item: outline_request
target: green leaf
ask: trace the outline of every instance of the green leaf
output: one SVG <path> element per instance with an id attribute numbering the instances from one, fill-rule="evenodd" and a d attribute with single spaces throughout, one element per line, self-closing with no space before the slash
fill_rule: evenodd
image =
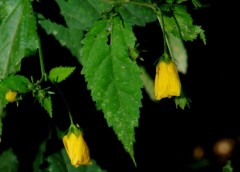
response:
<path id="1" fill-rule="evenodd" d="M 131 27 L 125 23 L 123 24 L 117 16 L 113 22 L 113 28 L 109 39 L 106 29 L 108 21 L 103 20 L 96 22 L 92 29 L 87 33 L 86 37 L 83 41 L 82 58 L 83 65 L 82 74 L 84 74 L 93 99 L 96 103 L 97 108 L 102 110 L 107 121 L 109 127 L 112 126 L 114 131 L 118 137 L 118 139 L 122 142 L 125 149 L 134 161 L 134 154 L 133 145 L 135 141 L 134 132 L 134 128 L 138 126 L 139 110 L 141 103 L 142 93 L 141 95 L 142 81 L 140 75 L 140 70 L 134 60 L 131 60 L 128 53 L 130 48 L 134 48 L 136 39 Z"/>
<path id="2" fill-rule="evenodd" d="M 172 55 L 176 61 L 176 63 L 178 71 L 184 74 L 186 74 L 187 73 L 188 61 L 187 51 L 186 50 L 182 40 L 179 38 L 170 33 L 168 33 L 167 36 L 169 42 L 169 46 L 171 50 Z"/>
<path id="3" fill-rule="evenodd" d="M 48 157 L 47 156 L 47 161 L 49 164 L 49 165 L 46 171 L 49 172 L 53 171 L 56 172 L 69 172 L 67 168 L 66 162 L 64 160 L 63 155 L 59 152 L 57 152 L 53 154 Z"/>
<path id="4" fill-rule="evenodd" d="M 75 56 L 81 64 L 80 52 L 81 47 L 82 48 L 81 40 L 82 40 L 84 35 L 82 30 L 80 29 L 72 28 L 68 28 L 58 24 L 45 19 L 41 16 L 40 15 L 41 20 L 39 20 L 39 22 L 41 26 L 47 33 L 52 35 L 59 41 L 61 45 L 66 47 L 69 49 L 73 56 Z"/>
<path id="5" fill-rule="evenodd" d="M 11 89 L 12 90 L 16 91 L 20 93 L 26 93 L 28 90 L 31 83 L 27 78 L 21 75 L 12 75 L 6 78 L 1 81 L 0 82 L 0 96 L 1 94 L 2 93 L 7 93 L 4 91 L 2 91 L 7 89 L 7 91 Z"/>
<path id="6" fill-rule="evenodd" d="M 46 150 L 46 140 L 44 140 L 39 146 L 38 152 L 33 163 L 33 172 L 42 172 L 42 170 L 40 168 L 41 164 L 42 165 L 44 161 L 44 154 Z"/>
<path id="7" fill-rule="evenodd" d="M 175 97 L 174 101 L 175 101 L 176 108 L 180 107 L 183 111 L 187 105 L 188 108 L 190 108 L 190 106 L 191 100 L 185 96 L 183 92 L 179 95 L 181 96 Z"/>
<path id="8" fill-rule="evenodd" d="M 42 97 L 44 98 L 40 97 L 43 95 L 39 95 L 42 90 L 40 90 L 38 96 L 38 100 L 41 105 L 48 113 L 51 118 L 52 118 L 52 105 L 51 96 L 49 95 Z"/>
<path id="9" fill-rule="evenodd" d="M 56 82 L 59 83 L 66 79 L 75 69 L 75 67 L 56 67 L 52 69 L 51 69 L 49 74 L 49 78 L 52 82 Z"/>
<path id="10" fill-rule="evenodd" d="M 38 46 L 38 39 L 36 31 L 36 20 L 33 14 L 33 10 L 30 1 L 26 0 L 9 0 L 4 1 L 5 13 L 2 22 L 1 20 L 0 31 L 1 34 L 0 39 L 0 80 L 4 78 L 10 74 L 18 72 L 20 70 L 21 62 L 23 58 L 32 54 L 37 50 Z"/>
<path id="11" fill-rule="evenodd" d="M 63 0 L 56 0 L 59 6 L 61 11 L 61 15 L 65 18 L 66 23 L 69 28 L 81 29 L 82 30 L 87 30 L 91 28 L 94 22 L 100 18 L 102 13 L 111 10 L 112 6 L 112 5 L 106 2 L 99 0 L 71 0 L 67 1 Z"/>
<path id="12" fill-rule="evenodd" d="M 60 149 L 62 150 L 53 154 L 47 158 L 47 162 L 49 163 L 49 167 L 47 169 L 48 172 L 54 171 L 55 172 L 106 172 L 106 171 L 101 169 L 96 163 L 94 160 L 92 160 L 93 164 L 91 165 L 82 165 L 78 167 L 75 167 L 71 165 L 69 158 L 65 150 L 66 149 Z"/>
<path id="13" fill-rule="evenodd" d="M 144 66 L 140 66 L 141 74 L 141 76 L 143 83 L 144 88 L 150 99 L 155 102 L 156 100 L 154 92 L 154 81 L 146 70 Z"/>
<path id="14" fill-rule="evenodd" d="M 7 104 L 7 101 L 5 100 L 5 96 L 8 91 L 11 90 L 18 91 L 16 92 L 22 93 L 26 93 L 29 89 L 30 84 L 31 84 L 29 80 L 25 77 L 20 75 L 11 75 L 0 81 L 0 118 L 1 118 L 3 111 Z M 0 123 L 0 129 L 1 127 L 1 121 Z M 0 130 L 0 136 L 1 134 L 1 128 Z"/>
<path id="15" fill-rule="evenodd" d="M 116 8 L 116 11 L 118 11 L 126 23 L 127 22 L 131 24 L 130 25 L 146 26 L 144 25 L 147 23 L 152 22 L 156 20 L 157 19 L 154 10 L 150 8 L 145 6 L 141 6 L 136 4 L 128 3 L 124 3 L 124 4 Z M 151 1 L 149 0 L 135 0 L 135 1 L 132 2 L 138 2 L 149 3 L 151 6 Z"/>
<path id="16" fill-rule="evenodd" d="M 17 172 L 18 170 L 18 162 L 17 158 L 13 152 L 12 149 L 7 149 L 9 150 L 5 150 L 2 154 L 1 152 L 0 159 L 0 171 L 3 172 Z"/>
<path id="17" fill-rule="evenodd" d="M 20 75 L 11 75 L 7 77 L 6 78 L 1 80 L 0 83 L 0 136 L 2 133 L 2 126 L 1 119 L 3 116 L 3 111 L 7 104 L 7 101 L 5 100 L 5 96 L 8 91 L 11 90 L 18 91 L 16 92 L 22 93 L 26 93 L 28 90 L 30 84 L 31 84 L 29 80 L 25 77 Z"/>
<path id="18" fill-rule="evenodd" d="M 1 0 L 0 7 L 0 26 L 3 20 L 7 14 L 6 3 L 5 5 L 5 0 Z"/>
<path id="19" fill-rule="evenodd" d="M 0 139 L 1 141 L 2 129 L 3 125 L 2 121 L 3 115 L 3 108 L 5 108 L 6 105 L 4 105 L 4 107 L 2 107 L 3 105 L 2 101 L 0 99 Z"/>
<path id="20" fill-rule="evenodd" d="M 187 12 L 187 8 L 183 5 L 179 5 L 171 6 L 166 5 L 161 7 L 164 13 L 164 23 L 165 31 L 168 33 L 172 33 L 173 35 L 186 41 L 191 41 L 195 40 L 198 36 L 199 35 L 205 45 L 206 43 L 206 41 L 204 31 L 201 27 L 202 26 L 193 25 L 193 21 L 191 15 Z M 181 35 L 179 34 L 180 32 L 181 34 Z"/>
<path id="21" fill-rule="evenodd" d="M 223 168 L 223 171 L 221 172 L 233 172 L 233 169 L 231 165 L 231 161 L 229 159 L 226 164 Z"/>

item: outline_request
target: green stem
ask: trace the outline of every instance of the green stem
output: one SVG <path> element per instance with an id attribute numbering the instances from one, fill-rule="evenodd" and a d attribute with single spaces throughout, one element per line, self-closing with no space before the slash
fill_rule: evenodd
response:
<path id="1" fill-rule="evenodd" d="M 47 76 L 45 70 L 44 62 L 42 52 L 42 50 L 40 38 L 38 35 L 38 40 L 39 52 L 38 50 L 39 54 L 39 56 L 41 71 L 41 76 L 42 74 L 41 79 L 40 81 L 45 80 L 43 81 L 47 81 Z"/>
<path id="2" fill-rule="evenodd" d="M 71 113 L 69 111 L 68 115 L 69 113 L 70 124 L 73 125 L 74 125 Z"/>
<path id="3" fill-rule="evenodd" d="M 62 92 L 56 84 L 52 82 L 52 83 L 55 87 L 59 93 L 62 99 L 63 99 L 63 103 L 64 102 L 67 109 L 70 121 L 70 124 L 73 125 L 74 125 L 71 113 L 69 106 Z"/>
<path id="4" fill-rule="evenodd" d="M 173 52 L 172 54 L 171 48 L 169 44 L 169 42 L 166 31 L 165 30 L 164 20 L 162 12 L 160 8 L 156 7 L 156 12 L 155 10 L 157 17 L 158 20 L 163 33 L 164 45 L 164 53 L 168 53 L 169 52 L 171 57 L 173 57 Z"/>
<path id="5" fill-rule="evenodd" d="M 167 41 L 165 29 L 164 25 L 164 21 L 161 9 L 159 8 L 157 11 L 157 18 L 162 29 L 163 34 L 164 46 L 164 53 L 167 53 L 167 42 L 166 44 Z"/>

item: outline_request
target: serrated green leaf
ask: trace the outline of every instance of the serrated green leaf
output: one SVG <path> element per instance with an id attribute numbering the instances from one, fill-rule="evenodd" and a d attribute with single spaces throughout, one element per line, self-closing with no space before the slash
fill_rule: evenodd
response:
<path id="1" fill-rule="evenodd" d="M 176 108 L 180 107 L 183 111 L 187 105 L 188 108 L 190 108 L 190 106 L 191 100 L 185 96 L 183 92 L 182 92 L 180 96 L 176 97 L 175 97 L 174 101 L 175 101 Z"/>
<path id="2" fill-rule="evenodd" d="M 61 14 L 65 19 L 66 23 L 69 28 L 81 29 L 82 30 L 87 30 L 92 27 L 93 23 L 100 18 L 103 12 L 111 10 L 112 6 L 112 5 L 106 2 L 99 0 L 73 0 L 69 1 L 61 0 L 56 0 L 61 10 Z"/>
<path id="3" fill-rule="evenodd" d="M 46 90 L 48 89 L 42 89 L 38 90 L 38 91 L 36 95 L 34 93 L 34 97 L 36 97 L 36 98 L 40 104 L 48 113 L 51 118 L 52 118 L 52 104 L 51 97 L 48 91 Z"/>
<path id="4" fill-rule="evenodd" d="M 61 151 L 55 153 L 48 157 L 47 160 L 49 164 L 49 166 L 47 169 L 48 172 L 54 171 L 55 172 L 108 172 L 106 171 L 101 169 L 94 160 L 92 160 L 93 164 L 91 165 L 82 165 L 78 167 L 76 167 L 72 166 L 68 156 L 65 149 L 61 149 Z"/>
<path id="5" fill-rule="evenodd" d="M 118 11 L 124 20 L 126 22 L 127 22 L 131 25 L 145 26 L 146 23 L 152 22 L 156 20 L 157 19 L 155 13 L 152 9 L 148 7 L 135 4 L 130 3 L 126 3 L 116 8 L 116 11 Z M 137 2 L 142 2 L 151 4 L 151 1 L 149 0 L 134 0 Z"/>
<path id="6" fill-rule="evenodd" d="M 51 96 L 49 95 L 45 96 L 43 99 L 39 98 L 38 99 L 38 100 L 41 105 L 48 113 L 51 118 L 52 118 L 52 105 Z"/>
<path id="7" fill-rule="evenodd" d="M 4 78 L 10 74 L 15 73 L 20 70 L 21 62 L 23 58 L 35 53 L 38 47 L 38 40 L 36 30 L 36 20 L 33 14 L 32 6 L 30 1 L 26 0 L 8 0 L 4 2 L 4 4 L 6 13 L 1 23 L 0 28 L 0 80 Z"/>
<path id="8" fill-rule="evenodd" d="M 56 67 L 52 69 L 51 69 L 49 74 L 49 78 L 52 82 L 56 82 L 59 83 L 66 79 L 75 69 L 75 67 Z"/>
<path id="9" fill-rule="evenodd" d="M 186 6 L 182 5 L 178 5 L 172 6 L 164 5 L 166 6 L 162 6 L 162 9 L 165 14 L 164 15 L 164 24 L 165 30 L 167 33 L 171 33 L 175 36 L 184 40 L 185 41 L 191 41 L 195 40 L 198 36 L 199 35 L 205 45 L 206 43 L 206 41 L 204 31 L 201 27 L 202 26 L 193 25 L 193 20 L 191 16 L 187 11 L 187 10 Z M 180 32 L 181 34 L 181 35 L 179 34 Z"/>
<path id="10" fill-rule="evenodd" d="M 68 28 L 58 24 L 45 19 L 41 16 L 39 22 L 41 26 L 47 33 L 52 35 L 59 41 L 61 45 L 66 47 L 71 51 L 72 55 L 76 57 L 81 64 L 80 50 L 82 47 L 81 40 L 83 39 L 84 33 L 83 35 L 83 30 L 79 29 L 72 28 Z"/>
<path id="11" fill-rule="evenodd" d="M 0 155 L 0 171 L 3 172 L 17 172 L 18 170 L 18 164 L 19 166 L 17 158 L 13 152 L 12 149 L 9 149 L 5 151 Z"/>
<path id="12" fill-rule="evenodd" d="M 129 48 L 134 48 L 136 39 L 131 27 L 125 23 L 124 25 L 117 16 L 113 22 L 113 27 L 112 32 L 109 39 L 106 30 L 107 22 L 106 20 L 98 21 L 88 33 L 83 41 L 83 47 L 82 51 L 83 65 L 82 74 L 84 74 L 88 87 L 91 91 L 92 97 L 96 104 L 97 108 L 102 110 L 109 126 L 112 126 L 114 131 L 118 137 L 118 139 L 122 142 L 125 149 L 134 161 L 134 156 L 133 145 L 135 141 L 134 132 L 134 128 L 138 126 L 139 110 L 141 106 L 141 100 L 142 96 L 141 91 L 142 85 L 142 81 L 140 77 L 140 70 L 137 65 L 128 55 Z M 108 38 L 110 42 L 108 46 Z"/>

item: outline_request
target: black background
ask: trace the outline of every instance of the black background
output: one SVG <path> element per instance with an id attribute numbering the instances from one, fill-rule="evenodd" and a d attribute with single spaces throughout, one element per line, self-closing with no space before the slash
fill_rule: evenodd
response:
<path id="1" fill-rule="evenodd" d="M 240 154 L 239 149 L 239 138 L 240 130 L 238 117 L 239 113 L 238 104 L 239 89 L 237 60 L 238 56 L 237 38 L 238 34 L 236 23 L 234 19 L 235 13 L 234 4 L 208 1 L 203 1 L 210 6 L 197 10 L 191 9 L 194 24 L 201 25 L 205 31 L 207 42 L 205 46 L 200 39 L 184 43 L 187 49 L 189 66 L 187 75 L 180 74 L 183 87 L 187 95 L 192 101 L 190 109 L 183 110 L 175 108 L 174 99 L 164 99 L 157 103 L 152 102 L 143 89 L 143 95 L 139 126 L 135 131 L 136 142 L 134 146 L 137 167 L 135 167 L 130 157 L 125 151 L 112 130 L 107 124 L 101 111 L 96 111 L 95 105 L 91 98 L 90 93 L 86 88 L 84 77 L 80 75 L 81 67 L 67 49 L 62 47 L 53 37 L 48 35 L 39 27 L 46 70 L 47 71 L 56 66 L 74 66 L 78 65 L 76 71 L 65 81 L 59 84 L 72 112 L 74 120 L 83 128 L 85 140 L 88 144 L 92 158 L 104 169 L 111 172 L 124 171 L 128 172 L 139 171 L 170 171 L 179 172 L 202 171 L 221 172 L 226 160 L 222 161 L 213 153 L 212 146 L 221 138 L 231 138 L 236 142 L 233 153 L 230 158 L 235 171 L 239 171 Z M 63 130 L 67 129 L 69 123 L 66 108 L 60 96 L 56 93 L 53 97 L 53 119 L 49 120 L 48 115 L 30 95 L 26 95 L 17 108 L 15 104 L 9 104 L 7 108 L 8 112 L 7 117 L 3 119 L 3 133 L 0 151 L 12 147 L 18 158 L 20 164 L 19 171 L 23 172 L 32 171 L 31 165 L 37 152 L 38 146 L 49 134 L 49 128 L 52 132 L 53 138 L 49 143 L 47 149 L 48 155 L 62 148 L 62 142 L 56 138 L 54 124 Z M 145 27 L 133 27 L 139 43 L 139 49 L 148 50 L 140 54 L 144 61 L 138 62 L 144 65 L 153 79 L 155 75 L 155 62 L 162 52 L 162 34 L 158 23 L 148 23 Z M 21 73 L 28 77 L 41 78 L 40 67 L 37 55 L 23 59 Z M 58 16 L 59 11 L 54 1 L 36 3 L 36 9 L 51 19 L 60 23 L 64 23 L 63 19 Z M 193 149 L 200 144 L 205 150 L 204 158 L 210 162 L 208 166 L 195 170 L 189 168 L 195 161 L 192 155 Z"/>

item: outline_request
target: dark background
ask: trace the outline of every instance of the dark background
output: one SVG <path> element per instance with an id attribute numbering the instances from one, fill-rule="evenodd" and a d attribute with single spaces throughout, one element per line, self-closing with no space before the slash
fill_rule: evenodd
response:
<path id="1" fill-rule="evenodd" d="M 205 46 L 200 39 L 184 43 L 187 49 L 189 66 L 187 75 L 180 74 L 183 87 L 187 95 L 192 101 L 190 109 L 183 110 L 175 108 L 174 99 L 164 99 L 156 103 L 152 102 L 143 89 L 143 95 L 139 126 L 136 130 L 135 156 L 137 167 L 135 167 L 130 157 L 125 151 L 112 130 L 108 127 L 101 111 L 96 111 L 95 105 L 90 96 L 90 92 L 86 88 L 86 84 L 83 76 L 79 75 L 82 65 L 78 65 L 76 71 L 65 81 L 58 84 L 69 104 L 75 122 L 83 128 L 85 140 L 88 144 L 92 158 L 104 169 L 111 172 L 126 171 L 126 172 L 141 171 L 208 172 L 221 172 L 227 160 L 231 159 L 235 172 L 240 170 L 239 163 L 240 159 L 239 144 L 240 129 L 238 117 L 239 113 L 238 104 L 239 91 L 237 59 L 237 27 L 232 21 L 237 11 L 233 10 L 234 4 L 208 1 L 202 1 L 210 6 L 197 10 L 191 9 L 194 24 L 202 26 L 205 31 L 207 42 Z M 48 115 L 30 95 L 26 95 L 17 108 L 15 104 L 9 104 L 7 108 L 8 112 L 7 116 L 3 121 L 3 133 L 0 151 L 12 147 L 18 158 L 20 164 L 19 171 L 24 172 L 31 171 L 31 165 L 37 152 L 38 146 L 49 134 L 49 128 L 54 138 L 48 143 L 47 154 L 51 154 L 63 147 L 62 142 L 56 138 L 54 124 L 63 130 L 67 129 L 69 123 L 66 108 L 60 96 L 56 93 L 53 97 L 53 119 L 49 120 Z M 139 43 L 139 49 L 148 50 L 140 54 L 144 61 L 138 62 L 144 65 L 153 79 L 155 75 L 155 60 L 162 54 L 162 34 L 158 23 L 148 23 L 145 27 L 133 27 Z M 53 66 L 77 66 L 77 61 L 66 48 L 63 48 L 53 36 L 49 36 L 39 28 L 47 73 Z M 28 77 L 38 78 L 41 76 L 38 56 L 24 59 L 20 73 Z M 213 153 L 213 147 L 218 140 L 228 138 L 235 142 L 233 152 L 226 158 L 222 158 Z M 53 2 L 44 2 L 37 9 L 57 22 L 63 22 L 62 18 L 56 17 L 58 10 Z M 196 146 L 201 146 L 204 151 L 203 157 L 197 161 L 193 156 L 193 151 Z M 203 161 L 205 160 L 209 163 L 194 170 L 193 165 Z"/>

